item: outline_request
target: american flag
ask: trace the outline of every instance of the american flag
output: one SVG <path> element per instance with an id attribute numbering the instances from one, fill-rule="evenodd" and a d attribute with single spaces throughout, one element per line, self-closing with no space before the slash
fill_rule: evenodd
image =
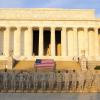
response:
<path id="1" fill-rule="evenodd" d="M 38 68 L 54 68 L 55 67 L 55 63 L 53 59 L 36 59 L 35 63 L 35 67 Z"/>

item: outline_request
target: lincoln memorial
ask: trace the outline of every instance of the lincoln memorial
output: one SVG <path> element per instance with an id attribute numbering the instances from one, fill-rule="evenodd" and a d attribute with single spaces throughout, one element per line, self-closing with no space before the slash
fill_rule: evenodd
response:
<path id="1" fill-rule="evenodd" d="M 25 60 L 27 62 L 34 61 L 37 59 L 52 59 L 56 62 L 57 62 L 59 66 L 63 65 L 63 67 L 69 64 L 73 61 L 73 57 L 81 57 L 83 53 L 91 65 L 99 65 L 100 57 L 100 18 L 96 18 L 95 14 L 95 10 L 91 9 L 64 9 L 40 8 L 24 8 L 4 9 L 1 8 L 0 11 L 0 59 L 1 63 L 7 60 L 11 54 L 15 60 L 18 60 L 20 64 L 23 61 L 26 66 Z"/>

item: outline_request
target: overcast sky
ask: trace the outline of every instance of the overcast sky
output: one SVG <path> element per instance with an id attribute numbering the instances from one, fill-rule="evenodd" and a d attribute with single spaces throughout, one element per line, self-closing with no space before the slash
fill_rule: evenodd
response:
<path id="1" fill-rule="evenodd" d="M 100 18 L 100 0 L 0 0 L 0 8 L 59 8 L 74 9 L 95 9 L 96 11 L 96 16 L 99 16 Z"/>

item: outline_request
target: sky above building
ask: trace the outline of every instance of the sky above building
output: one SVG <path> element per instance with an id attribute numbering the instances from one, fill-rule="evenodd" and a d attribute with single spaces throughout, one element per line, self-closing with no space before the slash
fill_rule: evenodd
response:
<path id="1" fill-rule="evenodd" d="M 0 0 L 0 8 L 57 8 L 72 9 L 95 9 L 96 11 L 96 16 L 99 17 L 100 17 L 100 0 Z"/>

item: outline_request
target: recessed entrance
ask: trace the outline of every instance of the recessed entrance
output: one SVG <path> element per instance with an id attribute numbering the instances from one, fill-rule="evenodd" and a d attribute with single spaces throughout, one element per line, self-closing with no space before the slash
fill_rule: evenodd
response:
<path id="1" fill-rule="evenodd" d="M 50 47 L 51 43 L 50 45 L 51 34 L 50 36 L 51 33 L 49 29 L 45 30 L 44 29 L 43 36 L 43 40 L 44 48 L 43 46 L 44 50 L 44 55 L 46 56 L 50 56 L 51 54 L 51 45 Z"/>
<path id="2" fill-rule="evenodd" d="M 61 56 L 61 30 L 56 30 L 55 33 L 55 45 L 56 43 L 55 48 L 56 52 L 56 56 Z"/>
<path id="3" fill-rule="evenodd" d="M 39 46 L 39 29 L 35 29 L 34 31 L 33 29 L 33 54 L 34 56 L 38 56 Z"/>

